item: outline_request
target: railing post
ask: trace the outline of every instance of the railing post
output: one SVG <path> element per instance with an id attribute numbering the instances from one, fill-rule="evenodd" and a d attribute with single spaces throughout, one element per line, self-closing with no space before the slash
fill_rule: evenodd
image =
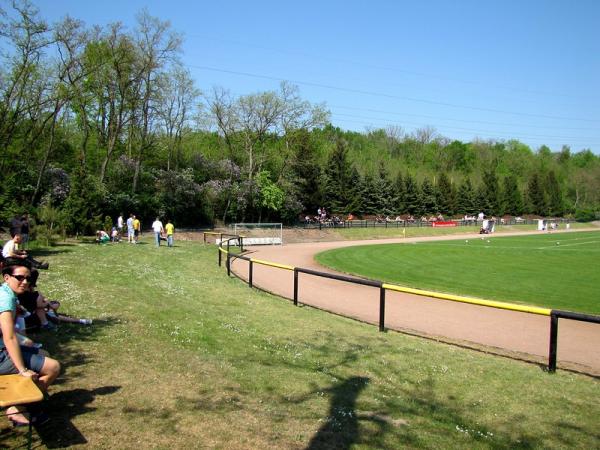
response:
<path id="1" fill-rule="evenodd" d="M 550 316 L 551 320 L 550 329 L 550 336 L 549 355 L 548 372 L 555 372 L 557 363 L 557 350 L 558 328 L 558 323 L 559 317 L 552 311 Z"/>
<path id="2" fill-rule="evenodd" d="M 293 301 L 295 306 L 299 305 L 298 304 L 298 272 L 297 268 L 294 268 L 294 277 L 293 296 Z"/>
<path id="3" fill-rule="evenodd" d="M 239 237 L 240 252 L 243 253 L 244 249 L 243 251 L 243 238 L 244 237 L 240 236 Z"/>
<path id="4" fill-rule="evenodd" d="M 220 268 L 222 265 L 222 255 L 220 243 L 217 247 L 218 253 L 218 264 Z"/>
<path id="5" fill-rule="evenodd" d="M 252 288 L 253 286 L 253 262 L 251 259 L 249 262 L 249 275 L 248 273 L 249 287 Z"/>
<path id="6" fill-rule="evenodd" d="M 382 285 L 380 288 L 380 301 L 379 322 L 379 331 L 381 332 L 385 331 L 385 293 L 386 291 Z"/>
<path id="7" fill-rule="evenodd" d="M 227 271 L 227 275 L 230 276 L 231 274 L 231 261 L 230 254 L 228 251 L 227 256 L 226 263 Z"/>

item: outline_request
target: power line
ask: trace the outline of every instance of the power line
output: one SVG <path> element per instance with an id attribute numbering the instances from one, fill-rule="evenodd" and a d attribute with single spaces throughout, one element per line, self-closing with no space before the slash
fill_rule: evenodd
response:
<path id="1" fill-rule="evenodd" d="M 495 122 L 475 120 L 457 119 L 435 116 L 407 113 L 401 113 L 389 111 L 366 108 L 360 108 L 336 105 L 330 105 L 331 108 L 335 108 L 359 111 L 373 112 L 398 116 L 419 117 L 436 120 L 444 120 L 456 122 L 474 123 L 494 125 L 508 126 L 532 128 L 549 129 L 556 129 L 556 126 L 533 125 L 509 123 Z M 561 129 L 579 131 L 598 131 L 598 128 L 567 127 L 561 127 Z"/>
<path id="2" fill-rule="evenodd" d="M 520 135 L 522 136 L 526 136 L 530 138 L 551 138 L 571 140 L 592 140 L 597 138 L 595 137 L 584 137 L 562 136 L 540 135 Z M 457 130 L 462 131 L 476 132 L 491 133 L 498 133 L 497 131 L 491 130 L 481 130 L 468 128 L 456 127 L 452 126 L 440 125 L 439 128 L 444 128 Z M 349 117 L 370 120 L 385 121 L 388 119 L 361 116 L 348 114 L 338 113 L 332 113 L 333 115 Z M 402 123 L 407 123 L 412 125 L 423 126 L 423 124 L 412 122 L 405 121 Z"/>
<path id="3" fill-rule="evenodd" d="M 568 98 L 572 100 L 579 101 L 584 100 L 564 93 L 550 92 L 520 88 L 512 86 L 490 85 L 475 81 L 462 79 L 415 71 L 392 67 L 375 65 L 357 61 L 341 58 L 336 58 L 320 56 L 300 51 L 292 51 L 254 44 L 235 40 L 219 38 L 212 36 L 203 36 L 196 34 L 189 34 L 186 36 L 191 36 L 202 39 L 228 43 L 246 47 L 259 49 L 282 54 L 289 56 L 300 56 L 313 59 L 347 64 L 372 69 L 396 73 L 401 73 L 418 77 L 428 77 L 433 79 L 444 80 L 462 84 L 480 86 L 488 88 L 500 89 L 517 92 L 526 93 L 537 95 Z M 585 100 L 591 100 L 587 96 Z"/>
<path id="4" fill-rule="evenodd" d="M 514 115 L 519 116 L 561 120 L 578 121 L 593 123 L 598 123 L 598 121 L 589 119 L 555 116 L 508 111 L 489 108 L 476 107 L 443 102 L 439 102 L 430 100 L 396 95 L 370 91 L 354 89 L 303 81 L 250 73 L 217 68 L 206 66 L 188 65 L 189 67 L 197 69 L 217 72 L 249 77 L 282 82 L 283 81 L 288 81 L 295 84 L 334 90 L 351 93 L 394 99 L 441 106 L 472 110 Z"/>

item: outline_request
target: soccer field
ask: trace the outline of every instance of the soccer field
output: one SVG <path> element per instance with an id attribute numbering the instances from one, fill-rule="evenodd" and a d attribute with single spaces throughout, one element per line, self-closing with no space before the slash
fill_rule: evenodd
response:
<path id="1" fill-rule="evenodd" d="M 404 286 L 468 296 L 596 314 L 600 314 L 600 271 L 598 265 L 600 254 L 600 232 L 570 232 L 566 233 L 547 233 L 529 236 L 514 236 L 498 237 L 486 235 L 482 238 L 418 243 L 370 245 L 343 248 L 320 253 L 316 258 L 318 262 L 340 271 Z"/>

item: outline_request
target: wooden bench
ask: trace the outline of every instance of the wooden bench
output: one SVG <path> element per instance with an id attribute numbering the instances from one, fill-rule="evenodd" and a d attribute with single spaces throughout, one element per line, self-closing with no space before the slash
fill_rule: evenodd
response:
<path id="1" fill-rule="evenodd" d="M 10 375 L 0 375 L 0 408 L 5 409 L 10 407 L 38 402 L 43 400 L 43 394 L 30 377 L 25 377 L 18 374 L 12 374 Z M 27 434 L 28 442 L 27 448 L 31 450 L 32 438 L 32 425 L 30 421 Z"/>

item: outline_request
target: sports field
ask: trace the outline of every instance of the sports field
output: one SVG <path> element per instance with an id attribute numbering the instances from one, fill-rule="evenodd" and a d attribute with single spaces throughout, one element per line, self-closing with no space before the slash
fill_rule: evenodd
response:
<path id="1" fill-rule="evenodd" d="M 476 239 L 396 244 L 368 245 L 336 249 L 319 254 L 316 258 L 319 263 L 340 271 L 400 285 L 462 295 L 596 314 L 600 314 L 600 271 L 597 266 L 600 253 L 600 233 L 596 232 L 551 233 L 529 236 L 482 237 Z"/>

